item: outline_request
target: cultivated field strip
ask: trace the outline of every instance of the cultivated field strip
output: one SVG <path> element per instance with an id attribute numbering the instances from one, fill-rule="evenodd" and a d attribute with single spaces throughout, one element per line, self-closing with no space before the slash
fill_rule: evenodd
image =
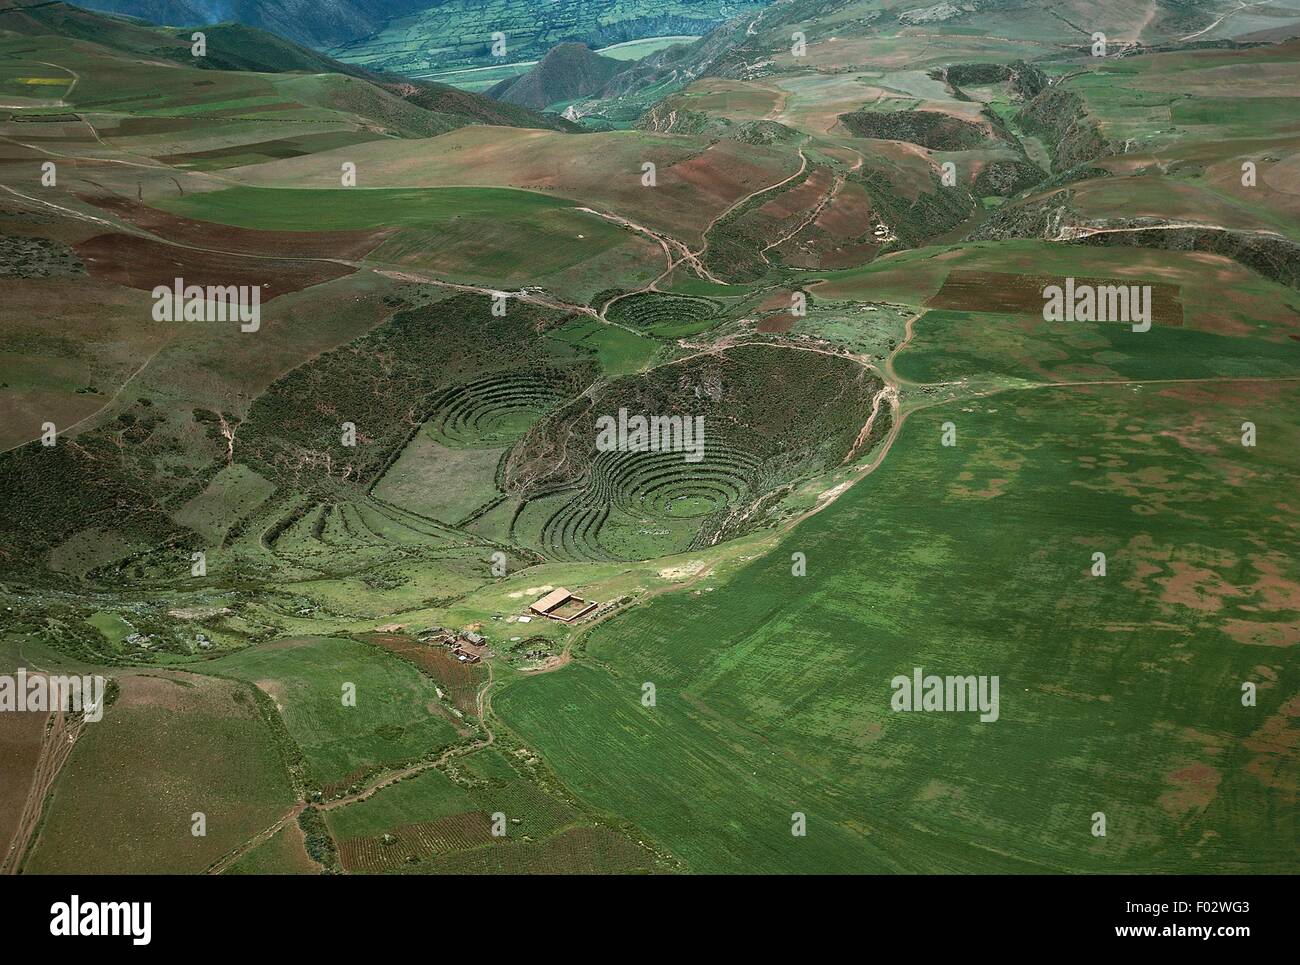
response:
<path id="1" fill-rule="evenodd" d="M 491 834 L 491 822 L 488 813 L 473 811 L 441 818 L 436 820 L 405 825 L 387 834 L 350 839 L 339 843 L 339 853 L 344 869 L 350 873 L 372 873 L 388 871 L 398 867 L 410 857 L 427 858 L 491 844 L 494 840 Z"/>

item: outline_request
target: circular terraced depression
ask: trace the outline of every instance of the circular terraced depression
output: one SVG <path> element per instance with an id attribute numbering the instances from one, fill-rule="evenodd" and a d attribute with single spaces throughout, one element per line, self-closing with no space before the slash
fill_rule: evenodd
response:
<path id="1" fill-rule="evenodd" d="M 758 469 L 757 459 L 725 442 L 706 440 L 701 462 L 687 462 L 682 452 L 605 452 L 596 458 L 586 487 L 552 514 L 543 525 L 541 537 L 543 550 L 558 559 L 625 559 L 630 555 L 611 546 L 601 535 L 613 521 L 665 521 L 700 520 L 689 534 L 697 537 L 707 517 L 742 505 L 755 497 L 753 481 Z"/>
<path id="2" fill-rule="evenodd" d="M 677 295 L 651 291 L 634 294 L 620 299 L 608 307 L 607 315 L 611 321 L 641 329 L 652 335 L 673 336 L 710 327 L 710 323 L 724 309 L 721 304 L 706 298 Z"/>
<path id="3" fill-rule="evenodd" d="M 437 409 L 428 422 L 432 432 L 450 444 L 458 446 L 489 446 L 500 445 L 515 439 L 540 417 L 564 401 L 569 395 L 557 373 L 534 372 L 492 375 L 458 386 L 443 393 L 437 401 Z"/>

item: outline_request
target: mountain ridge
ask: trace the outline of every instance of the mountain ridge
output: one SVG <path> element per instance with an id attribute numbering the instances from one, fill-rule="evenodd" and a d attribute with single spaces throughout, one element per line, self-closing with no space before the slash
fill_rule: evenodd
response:
<path id="1" fill-rule="evenodd" d="M 544 115 L 521 105 L 500 103 L 490 98 L 431 81 L 420 81 L 343 62 L 265 30 L 235 22 L 204 25 L 205 55 L 197 58 L 191 51 L 193 29 L 156 26 L 134 18 L 91 11 L 67 3 L 21 3 L 5 11 L 0 26 L 15 33 L 36 35 L 49 33 L 91 43 L 128 56 L 147 57 L 197 69 L 283 73 L 335 74 L 371 85 L 377 90 L 372 99 L 379 104 L 389 95 L 412 105 L 414 109 L 438 116 L 416 126 L 417 135 L 437 134 L 471 123 L 575 132 L 582 129 L 556 115 Z"/>
<path id="2" fill-rule="evenodd" d="M 541 110 L 552 104 L 577 98 L 599 95 L 612 77 L 627 68 L 623 62 L 602 56 L 580 43 L 565 43 L 552 48 L 540 62 L 522 76 L 505 80 L 488 90 L 487 95 L 500 101 Z"/>

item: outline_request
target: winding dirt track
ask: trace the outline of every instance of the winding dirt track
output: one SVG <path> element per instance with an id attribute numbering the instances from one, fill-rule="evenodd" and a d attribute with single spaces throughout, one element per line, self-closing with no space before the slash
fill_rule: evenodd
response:
<path id="1" fill-rule="evenodd" d="M 702 231 L 703 243 L 699 249 L 693 250 L 683 242 L 661 234 L 617 216 L 592 212 L 634 230 L 643 232 L 659 241 L 668 257 L 668 265 L 662 273 L 642 288 L 615 296 L 602 305 L 599 314 L 600 320 L 608 322 L 607 311 L 616 302 L 634 295 L 659 291 L 657 286 L 683 264 L 687 264 L 702 278 L 720 286 L 726 284 L 708 271 L 701 260 L 709 246 L 708 235 L 723 218 L 755 197 L 776 189 L 801 175 L 807 167 L 808 160 L 803 149 L 811 138 L 806 137 L 797 148 L 800 159 L 800 166 L 794 173 L 772 184 L 757 189 L 737 200 L 712 219 Z M 673 258 L 672 250 L 681 251 L 680 257 Z"/>
<path id="2" fill-rule="evenodd" d="M 902 406 L 901 389 L 917 384 L 902 378 L 895 371 L 894 360 L 912 341 L 923 311 L 905 321 L 903 337 L 879 368 L 863 357 L 804 345 L 779 345 L 768 342 L 739 342 L 726 348 L 749 344 L 775 348 L 816 352 L 852 359 L 880 376 L 885 385 L 877 395 L 846 464 L 866 442 L 883 406 L 889 404 L 893 415 L 890 430 L 870 461 L 855 469 L 850 478 L 823 495 L 816 504 L 764 539 L 763 544 L 776 541 L 804 520 L 827 508 L 845 491 L 883 465 L 910 413 L 950 401 L 944 398 Z M 801 165 L 793 174 L 743 196 L 710 221 L 703 233 L 703 244 L 694 251 L 686 243 L 612 213 L 584 206 L 577 209 L 641 234 L 656 242 L 664 253 L 666 267 L 660 275 L 640 289 L 611 298 L 597 310 L 530 292 L 510 293 L 513 298 L 592 317 L 604 323 L 629 328 L 606 318 L 612 304 L 633 294 L 657 291 L 657 285 L 683 265 L 715 284 L 725 284 L 707 271 L 702 260 L 708 249 L 708 233 L 727 216 L 756 197 L 779 188 L 802 175 L 809 162 L 804 150 L 809 137 L 797 146 Z M 45 797 L 72 750 L 84 724 L 60 713 L 51 715 L 35 773 L 11 849 L 0 861 L 0 873 L 14 873 L 37 827 Z M 269 260 L 328 261 L 402 280 L 491 295 L 498 291 L 489 287 L 450 282 L 407 269 L 375 263 L 326 258 L 272 257 L 196 246 L 163 238 L 128 224 L 118 223 L 30 196 L 2 184 L 3 190 L 31 203 L 56 209 L 64 215 L 182 248 Z M 398 781 L 491 746 L 496 738 L 490 724 L 493 670 L 488 662 L 489 677 L 475 698 L 484 737 L 446 749 L 437 757 L 383 775 L 355 793 L 313 806 L 329 811 L 363 801 Z M 969 395 L 973 398 L 1000 392 L 1093 385 L 1125 385 L 1243 381 L 1300 381 L 1300 376 L 1253 379 L 1223 378 L 1060 382 L 1001 387 Z M 300 816 L 309 804 L 299 800 L 274 822 L 213 863 L 206 872 L 218 875 Z M 685 580 L 651 591 L 646 598 L 689 588 L 711 575 L 720 561 L 715 559 Z M 570 661 L 572 643 L 604 620 L 592 622 L 571 636 L 562 653 L 532 673 L 546 673 L 562 668 Z M 125 388 L 153 361 L 161 348 L 139 366 L 102 408 L 67 428 L 84 425 L 111 406 Z M 837 193 L 844 181 L 841 174 L 810 219 L 768 249 L 798 234 Z M 99 163 L 113 163 L 168 170 L 166 165 L 113 158 L 72 158 Z M 1229 16 L 1253 4 L 1244 3 L 1192 37 L 1208 32 Z M 716 346 L 665 364 L 675 364 L 719 350 Z M 66 157 L 32 145 L 23 145 L 47 155 Z M 213 180 L 226 181 L 218 175 L 209 175 Z M 86 121 L 101 144 L 98 132 Z"/>
<path id="3" fill-rule="evenodd" d="M 0 859 L 0 874 L 16 875 L 39 826 L 45 800 L 59 773 L 71 754 L 86 722 L 80 713 L 70 713 L 59 710 L 49 714 L 41 747 L 21 814 L 7 851 Z"/>
<path id="4" fill-rule="evenodd" d="M 1239 1 L 1240 5 L 1236 8 L 1225 13 L 1206 27 L 1177 39 L 1181 42 L 1191 40 L 1213 30 L 1230 17 L 1242 11 L 1251 7 L 1264 5 L 1272 2 L 1272 0 L 1258 0 L 1252 3 L 1247 3 Z"/>

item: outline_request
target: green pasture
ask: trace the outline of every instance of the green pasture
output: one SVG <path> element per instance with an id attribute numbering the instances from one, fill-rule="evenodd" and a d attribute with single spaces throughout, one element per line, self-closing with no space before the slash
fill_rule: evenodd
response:
<path id="1" fill-rule="evenodd" d="M 401 659 L 352 640 L 333 638 L 309 638 L 255 647 L 204 665 L 206 671 L 256 682 L 275 699 L 288 731 L 300 747 L 317 782 L 324 784 L 340 781 L 356 772 L 418 758 L 452 742 L 457 735 L 448 720 L 429 709 L 436 700 L 433 682 Z M 356 706 L 343 705 L 343 684 L 355 684 Z"/>
<path id="2" fill-rule="evenodd" d="M 162 202 L 168 210 L 193 218 L 247 228 L 296 231 L 357 230 L 393 227 L 440 229 L 458 221 L 494 221 L 528 224 L 547 213 L 573 207 L 574 203 L 538 193 L 507 188 L 454 187 L 438 188 L 269 188 L 240 186 L 212 192 L 195 193 Z M 610 237 L 621 236 L 621 229 L 592 219 L 591 235 L 606 231 Z M 364 178 L 364 169 L 358 173 L 359 184 Z"/>
<path id="3" fill-rule="evenodd" d="M 45 805 L 42 829 L 23 870 L 37 874 L 90 874 L 112 869 L 120 873 L 197 873 L 275 821 L 293 801 L 280 753 L 248 687 L 229 681 L 138 675 L 123 684 L 122 697 L 106 708 L 102 721 L 87 724 Z M 207 821 L 205 836 L 192 835 L 193 814 L 202 813 Z"/>
<path id="4" fill-rule="evenodd" d="M 1294 559 L 1276 550 L 1297 536 L 1292 514 L 1281 513 L 1300 462 L 1287 413 L 1300 398 L 1296 388 L 1205 387 L 1169 390 L 1110 387 L 1013 392 L 916 413 L 882 467 L 714 591 L 663 595 L 587 635 L 586 658 L 558 672 L 512 682 L 493 700 L 496 711 L 588 803 L 625 817 L 700 872 L 1070 872 L 1287 871 L 1293 866 L 1298 835 L 1287 805 L 1295 764 L 1265 733 L 1295 733 L 1284 706 L 1300 675 L 1277 646 L 1299 618 L 1293 598 L 1271 591 L 1277 580 L 1294 589 L 1300 574 Z M 986 724 L 970 713 L 894 713 L 890 681 L 917 668 L 933 673 L 1000 677 L 1000 719 Z M 1267 448 L 1244 448 L 1236 437 L 1243 418 L 1256 420 Z M 1241 682 L 1259 681 L 1259 707 L 1242 707 Z M 1093 552 L 1109 555 L 1108 576 L 1090 576 Z M 941 425 L 955 423 L 957 446 L 940 446 Z M 806 553 L 807 576 L 790 575 L 794 552 Z M 791 835 L 792 813 L 806 814 L 807 836 Z M 1107 815 L 1107 837 L 1090 833 L 1098 811 Z M 656 706 L 641 704 L 646 682 L 656 685 Z"/>
<path id="5" fill-rule="evenodd" d="M 646 244 L 608 221 L 574 210 L 574 203 L 533 192 L 504 188 L 455 187 L 406 189 L 357 187 L 353 189 L 237 187 L 160 201 L 166 209 L 189 217 L 242 227 L 296 231 L 401 228 L 370 255 L 371 260 L 514 290 L 558 276 L 563 290 L 577 285 L 580 292 L 593 291 L 608 283 L 572 275 L 586 262 L 606 257 L 612 250 L 625 249 L 630 255 Z M 653 266 L 633 267 L 643 274 Z M 364 182 L 364 168 L 357 175 Z"/>
<path id="6" fill-rule="evenodd" d="M 989 375 L 1048 381 L 1083 381 L 1189 379 L 1213 377 L 1300 377 L 1300 346 L 1296 342 L 1237 337 L 1155 324 L 1147 332 L 1135 332 L 1124 323 L 1053 322 L 980 313 L 931 310 L 915 323 L 915 339 L 894 363 L 902 378 L 917 382 L 937 382 Z"/>

